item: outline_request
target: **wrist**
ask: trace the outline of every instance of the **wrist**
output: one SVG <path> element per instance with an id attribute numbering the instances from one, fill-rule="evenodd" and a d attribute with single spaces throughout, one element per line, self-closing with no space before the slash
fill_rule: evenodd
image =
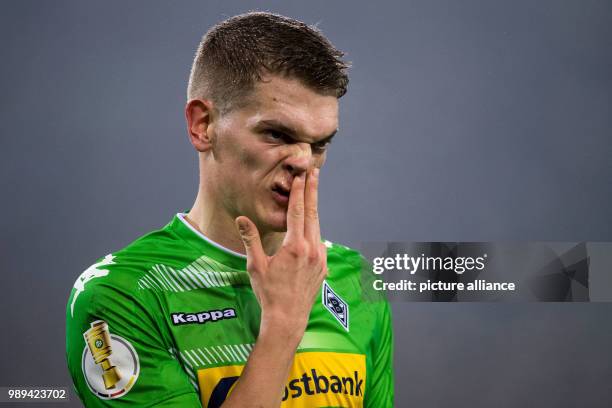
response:
<path id="1" fill-rule="evenodd" d="M 259 338 L 271 340 L 280 344 L 290 346 L 295 350 L 303 337 L 308 321 L 307 319 L 292 319 L 285 316 L 281 316 L 272 314 L 266 314 L 262 312 L 259 334 Z"/>

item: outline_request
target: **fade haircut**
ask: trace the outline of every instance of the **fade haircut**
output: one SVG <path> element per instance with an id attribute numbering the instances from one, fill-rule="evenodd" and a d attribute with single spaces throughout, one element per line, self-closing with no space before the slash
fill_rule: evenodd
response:
<path id="1" fill-rule="evenodd" d="M 299 80 L 306 86 L 324 95 L 333 95 L 340 99 L 347 91 L 349 63 L 342 61 L 344 53 L 335 48 L 317 28 L 287 17 L 265 12 L 252 12 L 232 17 L 212 27 L 201 40 L 192 65 L 187 92 L 188 99 L 210 99 L 222 113 L 243 103 L 258 81 L 266 74 L 275 74 Z"/>

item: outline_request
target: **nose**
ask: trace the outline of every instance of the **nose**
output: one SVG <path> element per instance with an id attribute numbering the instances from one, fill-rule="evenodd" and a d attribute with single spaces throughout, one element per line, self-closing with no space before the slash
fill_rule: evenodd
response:
<path id="1" fill-rule="evenodd" d="M 310 144 L 306 143 L 296 143 L 290 147 L 293 147 L 291 154 L 284 160 L 283 164 L 283 168 L 290 173 L 295 177 L 305 172 L 307 172 L 311 165 L 312 161 L 312 155 L 311 148 Z"/>

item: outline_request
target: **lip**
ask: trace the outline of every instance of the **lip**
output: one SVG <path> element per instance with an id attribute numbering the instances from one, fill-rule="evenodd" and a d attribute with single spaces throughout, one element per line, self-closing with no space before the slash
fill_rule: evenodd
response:
<path id="1" fill-rule="evenodd" d="M 287 185 L 281 182 L 277 182 L 273 184 L 271 190 L 273 199 L 281 206 L 287 206 L 289 200 L 290 188 L 287 187 Z M 283 194 L 280 192 L 287 192 L 287 194 Z"/>
<path id="2" fill-rule="evenodd" d="M 280 205 L 283 206 L 287 206 L 289 200 L 289 196 L 285 196 L 274 190 L 272 190 L 272 196 L 275 201 L 276 202 Z"/>

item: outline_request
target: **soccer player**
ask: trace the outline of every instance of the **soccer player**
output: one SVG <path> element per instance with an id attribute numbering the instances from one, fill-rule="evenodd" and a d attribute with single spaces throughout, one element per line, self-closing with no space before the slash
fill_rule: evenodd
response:
<path id="1" fill-rule="evenodd" d="M 316 29 L 296 20 L 259 11 L 233 17 L 212 28 L 203 38 L 192 65 L 185 112 L 190 141 L 198 153 L 200 177 L 197 199 L 189 212 L 177 214 L 164 228 L 147 234 L 122 249 L 101 258 L 78 277 L 67 303 L 67 360 L 76 391 L 86 406 L 249 407 L 391 407 L 393 403 L 392 329 L 388 302 L 370 295 L 361 275 L 366 264 L 358 252 L 321 239 L 317 205 L 319 170 L 325 162 L 327 148 L 338 127 L 338 100 L 346 91 L 348 80 L 343 55 Z"/>

